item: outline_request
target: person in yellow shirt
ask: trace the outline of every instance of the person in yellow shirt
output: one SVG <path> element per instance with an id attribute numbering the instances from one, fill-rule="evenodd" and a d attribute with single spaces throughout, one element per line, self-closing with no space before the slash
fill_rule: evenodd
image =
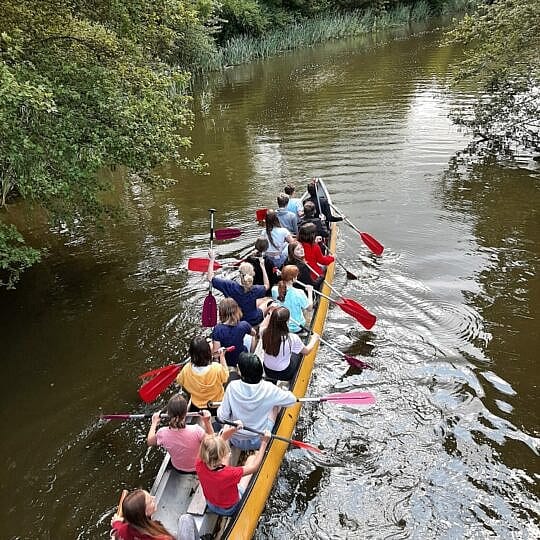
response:
<path id="1" fill-rule="evenodd" d="M 219 362 L 213 362 L 212 352 L 210 346 L 205 337 L 198 336 L 192 339 L 189 349 L 190 361 L 182 369 L 176 379 L 177 383 L 190 394 L 191 398 L 190 411 L 198 411 L 204 409 L 209 409 L 207 405 L 209 401 L 221 401 L 224 394 L 224 385 L 227 381 L 229 376 L 229 372 L 223 348 L 218 351 L 219 357 Z M 215 411 L 210 410 L 215 415 Z"/>

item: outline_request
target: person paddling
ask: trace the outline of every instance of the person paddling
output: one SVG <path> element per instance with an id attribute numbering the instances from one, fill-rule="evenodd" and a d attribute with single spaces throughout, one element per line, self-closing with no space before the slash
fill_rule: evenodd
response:
<path id="1" fill-rule="evenodd" d="M 310 285 L 315 289 L 319 290 L 324 280 L 324 276 L 320 276 L 313 280 L 311 276 L 311 271 L 305 261 L 305 252 L 301 242 L 294 242 L 288 245 L 288 257 L 284 265 L 293 265 L 297 267 L 299 272 L 296 279 L 300 282 L 306 285 Z M 303 290 L 307 296 L 307 291 L 304 287 L 294 283 L 294 287 Z"/>
<path id="2" fill-rule="evenodd" d="M 291 332 L 297 333 L 301 331 L 301 326 L 306 324 L 306 312 L 311 312 L 313 308 L 313 288 L 310 284 L 306 286 L 307 297 L 304 292 L 293 286 L 299 275 L 299 271 L 297 267 L 292 265 L 285 265 L 281 273 L 281 279 L 277 286 L 272 288 L 272 297 L 289 310 L 292 319 L 289 323 L 289 328 Z"/>
<path id="3" fill-rule="evenodd" d="M 251 326 L 255 326 L 262 322 L 265 312 L 265 306 L 267 302 L 266 293 L 270 286 L 263 258 L 259 258 L 259 263 L 264 279 L 264 285 L 254 285 L 254 277 L 255 273 L 252 264 L 244 262 L 239 265 L 240 284 L 230 279 L 214 277 L 214 268 L 215 252 L 209 249 L 209 264 L 207 273 L 207 277 L 213 287 L 223 293 L 224 296 L 233 298 L 239 306 L 243 314 L 243 320 L 247 321 Z"/>
<path id="4" fill-rule="evenodd" d="M 282 389 L 268 381 L 263 380 L 263 367 L 260 359 L 255 354 L 243 353 L 239 356 L 238 367 L 240 380 L 231 381 L 227 386 L 223 400 L 217 411 L 218 420 L 221 419 L 230 421 L 240 420 L 244 425 L 262 432 L 267 429 L 271 431 L 280 408 L 295 404 L 297 400 L 293 393 Z M 261 444 L 260 438 L 245 430 L 238 430 L 231 436 L 231 444 L 243 450 L 254 450 L 259 448 Z"/>
<path id="5" fill-rule="evenodd" d="M 298 239 L 304 250 L 305 261 L 312 270 L 311 275 L 312 281 L 325 274 L 320 265 L 326 266 L 335 261 L 334 257 L 330 255 L 323 255 L 319 245 L 321 238 L 316 233 L 316 226 L 312 223 L 308 223 L 300 227 Z"/>
<path id="6" fill-rule="evenodd" d="M 186 416 L 188 408 L 187 402 L 182 395 L 178 394 L 170 399 L 167 405 L 167 413 L 169 417 L 169 425 L 156 430 L 160 422 L 160 411 L 153 414 L 150 428 L 147 437 L 147 446 L 163 446 L 170 455 L 172 467 L 181 473 L 190 473 L 195 471 L 195 464 L 200 445 L 205 435 L 214 433 L 210 418 L 210 414 L 208 410 L 201 411 L 204 430 L 199 424 L 186 424 Z"/>
<path id="7" fill-rule="evenodd" d="M 313 333 L 308 344 L 304 344 L 298 335 L 289 331 L 289 324 L 290 312 L 286 307 L 277 307 L 267 318 L 269 323 L 261 325 L 262 345 L 264 353 L 263 365 L 266 376 L 272 379 L 282 381 L 290 381 L 296 374 L 302 355 L 307 355 L 313 350 L 319 338 L 318 333 Z"/>
<path id="8" fill-rule="evenodd" d="M 224 516 L 231 516 L 235 514 L 241 505 L 241 499 L 251 477 L 259 468 L 270 438 L 270 432 L 266 431 L 260 442 L 260 450 L 255 454 L 249 456 L 243 466 L 230 466 L 231 451 L 228 441 L 229 437 L 241 427 L 241 423 L 238 427 L 225 428 L 222 435 L 207 435 L 202 441 L 196 466 L 197 474 L 205 496 L 209 509 L 216 514 Z"/>
<path id="9" fill-rule="evenodd" d="M 236 367 L 240 353 L 245 352 L 249 352 L 243 339 L 247 336 L 255 337 L 257 334 L 256 330 L 246 321 L 242 321 L 242 312 L 237 303 L 233 298 L 226 298 L 220 301 L 218 308 L 220 323 L 215 326 L 212 332 L 212 343 L 214 354 L 222 347 L 226 348 L 232 346 L 236 347 L 233 351 L 225 353 L 225 358 L 228 366 L 234 368 Z M 254 350 L 255 342 L 249 349 Z"/>
<path id="10" fill-rule="evenodd" d="M 198 336 L 193 338 L 190 344 L 189 351 L 190 361 L 181 370 L 176 379 L 177 384 L 184 388 L 190 394 L 191 400 L 190 410 L 195 412 L 207 408 L 208 401 L 220 401 L 224 394 L 224 385 L 228 380 L 229 376 L 229 372 L 223 349 L 219 349 L 219 362 L 212 362 L 213 359 L 210 345 L 204 336 Z"/>
<path id="11" fill-rule="evenodd" d="M 151 516 L 156 512 L 155 497 L 151 496 L 148 492 L 142 489 L 136 489 L 127 495 L 123 500 L 121 505 L 122 515 L 114 514 L 111 521 L 111 538 L 118 540 L 175 540 L 171 533 L 158 521 L 153 520 Z"/>

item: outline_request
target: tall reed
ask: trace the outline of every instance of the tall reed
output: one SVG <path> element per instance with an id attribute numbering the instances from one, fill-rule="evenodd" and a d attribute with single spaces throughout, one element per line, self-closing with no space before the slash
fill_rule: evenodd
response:
<path id="1" fill-rule="evenodd" d="M 197 67 L 200 72 L 216 71 L 229 66 L 245 63 L 258 59 L 263 59 L 283 52 L 334 39 L 355 36 L 386 28 L 397 27 L 427 20 L 432 14 L 429 4 L 424 0 L 419 0 L 413 5 L 399 4 L 387 12 L 377 13 L 370 8 L 342 13 L 322 15 L 278 29 L 258 38 L 247 36 L 237 36 L 228 41 L 225 46 L 206 56 Z M 453 0 L 445 5 L 445 13 L 461 11 L 476 0 Z"/>

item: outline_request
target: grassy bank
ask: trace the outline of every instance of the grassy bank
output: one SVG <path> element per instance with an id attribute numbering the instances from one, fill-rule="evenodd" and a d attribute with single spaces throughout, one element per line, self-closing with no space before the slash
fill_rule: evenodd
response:
<path id="1" fill-rule="evenodd" d="M 271 32 L 260 38 L 245 36 L 238 36 L 228 41 L 226 45 L 204 59 L 199 66 L 201 72 L 218 71 L 228 66 L 243 64 L 258 59 L 263 59 L 290 50 L 324 42 L 329 40 L 355 36 L 387 28 L 399 27 L 428 20 L 433 14 L 429 5 L 424 0 L 420 0 L 412 6 L 399 5 L 387 12 L 379 13 L 372 9 L 342 13 L 324 15 L 297 23 L 288 27 Z M 472 4 L 475 0 L 453 0 L 445 4 L 443 14 L 463 11 L 467 6 Z"/>

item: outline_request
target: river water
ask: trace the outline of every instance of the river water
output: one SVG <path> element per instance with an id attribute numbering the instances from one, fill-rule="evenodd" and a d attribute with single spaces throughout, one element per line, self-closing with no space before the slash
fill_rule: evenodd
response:
<path id="1" fill-rule="evenodd" d="M 538 480 L 539 471 L 538 372 L 540 283 L 537 276 L 540 250 L 540 173 L 525 159 L 519 166 L 477 165 L 453 157 L 468 141 L 447 119 L 451 107 L 470 104 L 472 89 L 448 90 L 449 72 L 461 52 L 438 45 L 438 31 L 408 37 L 346 40 L 225 71 L 201 85 L 195 97 L 194 154 L 205 153 L 209 174 L 198 178 L 170 166 L 164 172 L 181 180 L 165 190 L 152 191 L 134 182 L 122 196 L 128 216 L 116 226 L 46 230 L 29 216 L 23 226 L 34 243 L 47 246 L 50 254 L 24 277 L 16 291 L 0 292 L 2 378 L 0 396 L 4 430 L 0 444 L 2 501 L 1 538 L 89 539 L 106 537 L 110 516 L 123 487 L 150 486 L 161 459 L 160 451 L 145 449 L 147 422 L 102 423 L 100 413 L 147 411 L 165 403 L 169 393 L 153 406 L 144 406 L 137 397 L 138 373 L 184 358 L 190 338 L 198 331 L 205 288 L 201 277 L 187 274 L 186 259 L 206 254 L 209 206 L 217 209 L 216 227 L 241 227 L 243 236 L 217 247 L 223 258 L 242 254 L 256 237 L 255 208 L 271 205 L 285 182 L 293 181 L 301 190 L 310 176 L 324 177 L 337 205 L 356 223 L 386 246 L 382 258 L 372 257 L 353 230 L 341 226 L 338 252 L 343 264 L 360 278 L 348 281 L 338 268 L 335 286 L 379 317 L 370 333 L 338 309 L 331 309 L 325 339 L 372 364 L 373 369 L 359 372 L 326 347 L 321 348 L 309 393 L 315 395 L 365 388 L 378 396 L 376 405 L 363 409 L 328 404 L 305 407 L 295 435 L 327 450 L 321 457 L 290 449 L 260 523 L 256 538 L 417 538 L 538 538 L 540 534 Z"/>

